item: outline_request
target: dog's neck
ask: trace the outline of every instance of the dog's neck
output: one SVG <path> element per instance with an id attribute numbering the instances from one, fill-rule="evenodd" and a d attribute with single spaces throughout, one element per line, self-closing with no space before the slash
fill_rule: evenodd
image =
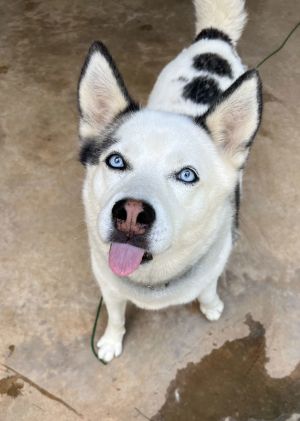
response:
<path id="1" fill-rule="evenodd" d="M 102 267 L 97 256 L 92 255 L 94 269 L 101 274 L 103 281 L 108 283 L 107 287 L 115 289 L 120 293 L 142 308 L 157 309 L 171 305 L 188 303 L 196 298 L 199 291 L 217 277 L 228 258 L 232 245 L 232 234 L 231 227 L 223 225 L 220 230 L 220 234 L 204 255 L 197 260 L 192 266 L 186 267 L 185 271 L 177 275 L 162 282 L 155 284 L 137 282 L 127 278 L 121 278 L 114 276 L 113 278 L 106 276 L 106 272 L 110 269 Z"/>
<path id="2" fill-rule="evenodd" d="M 225 224 L 220 227 L 217 233 L 215 241 L 211 244 L 207 250 L 194 262 L 192 262 L 188 265 L 180 272 L 173 276 L 167 278 L 157 283 L 149 282 L 141 280 L 133 280 L 129 278 L 126 278 L 127 282 L 132 283 L 137 286 L 146 288 L 151 291 L 157 291 L 162 290 L 168 288 L 174 284 L 177 284 L 183 282 L 188 278 L 192 276 L 202 268 L 207 267 L 207 261 L 210 260 L 212 254 L 218 256 L 218 252 L 221 254 L 225 244 L 228 240 L 229 237 L 232 243 L 232 229 L 227 226 L 229 225 Z"/>

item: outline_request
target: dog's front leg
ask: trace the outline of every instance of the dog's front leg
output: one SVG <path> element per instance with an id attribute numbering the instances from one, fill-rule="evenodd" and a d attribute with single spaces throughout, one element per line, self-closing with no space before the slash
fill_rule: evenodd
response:
<path id="1" fill-rule="evenodd" d="M 224 308 L 224 304 L 220 298 L 217 292 L 217 286 L 218 278 L 216 280 L 210 283 L 201 293 L 198 298 L 200 304 L 200 308 L 201 312 L 205 315 L 208 320 L 213 321 L 218 320 L 222 313 Z"/>
<path id="2" fill-rule="evenodd" d="M 106 362 L 110 361 L 115 357 L 121 356 L 122 350 L 122 345 L 123 337 L 125 333 L 125 320 L 126 300 L 122 299 L 114 294 L 113 292 L 102 288 L 102 292 L 105 304 L 107 309 L 108 315 L 108 321 L 106 329 L 104 335 L 100 339 L 97 344 L 98 350 L 98 358 Z"/>

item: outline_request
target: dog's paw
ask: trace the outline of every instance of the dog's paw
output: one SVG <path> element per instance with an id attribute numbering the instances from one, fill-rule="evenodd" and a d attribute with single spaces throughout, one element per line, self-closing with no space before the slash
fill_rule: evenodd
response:
<path id="1" fill-rule="evenodd" d="M 111 361 L 113 358 L 118 357 L 121 355 L 122 351 L 122 340 L 118 340 L 111 338 L 110 339 L 108 335 L 103 335 L 100 339 L 97 344 L 98 350 L 98 358 L 106 363 Z"/>
<path id="2" fill-rule="evenodd" d="M 200 304 L 200 308 L 201 312 L 205 315 L 207 319 L 211 321 L 215 321 L 219 319 L 222 313 L 224 308 L 224 303 L 220 300 L 221 299 L 217 296 L 213 302 L 208 305 L 209 304 Z"/>

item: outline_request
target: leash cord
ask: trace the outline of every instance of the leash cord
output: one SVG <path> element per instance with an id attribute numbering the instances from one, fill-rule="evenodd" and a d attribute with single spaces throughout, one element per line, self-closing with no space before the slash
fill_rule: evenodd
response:
<path id="1" fill-rule="evenodd" d="M 100 314 L 102 306 L 103 301 L 103 297 L 101 296 L 98 306 L 94 323 L 90 341 L 91 348 L 93 353 L 97 360 L 102 362 L 105 366 L 107 364 L 106 363 L 98 358 L 98 354 L 95 348 L 95 337 L 98 321 Z M 288 40 L 291 36 L 297 29 L 300 25 L 299 21 L 289 33 L 282 43 L 281 45 L 268 55 L 261 61 L 257 64 L 256 68 L 258 68 L 264 63 L 277 53 L 284 47 Z"/>
<path id="2" fill-rule="evenodd" d="M 277 48 L 264 58 L 263 60 L 258 63 L 256 67 L 258 68 L 259 67 L 265 62 L 269 59 L 276 54 L 284 47 L 288 40 L 295 31 L 296 31 L 300 24 L 300 22 L 298 22 L 288 34 L 287 36 L 279 47 Z"/>
<path id="3" fill-rule="evenodd" d="M 102 362 L 105 366 L 106 363 L 102 360 L 99 359 L 97 351 L 95 348 L 95 337 L 98 321 L 102 306 L 103 300 L 103 296 L 101 296 L 98 306 L 94 323 L 91 337 L 90 342 L 91 348 L 93 353 L 97 360 Z"/>

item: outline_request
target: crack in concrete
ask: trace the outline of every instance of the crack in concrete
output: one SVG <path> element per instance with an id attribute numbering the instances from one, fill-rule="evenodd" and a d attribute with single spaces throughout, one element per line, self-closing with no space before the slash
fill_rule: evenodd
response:
<path id="1" fill-rule="evenodd" d="M 14 373 L 26 383 L 37 390 L 46 397 L 59 403 L 66 407 L 66 408 L 76 414 L 78 417 L 83 418 L 83 415 L 80 413 L 66 402 L 40 386 L 34 382 L 30 379 L 11 367 L 3 363 L 1 363 L 2 366 L 11 371 Z"/>

